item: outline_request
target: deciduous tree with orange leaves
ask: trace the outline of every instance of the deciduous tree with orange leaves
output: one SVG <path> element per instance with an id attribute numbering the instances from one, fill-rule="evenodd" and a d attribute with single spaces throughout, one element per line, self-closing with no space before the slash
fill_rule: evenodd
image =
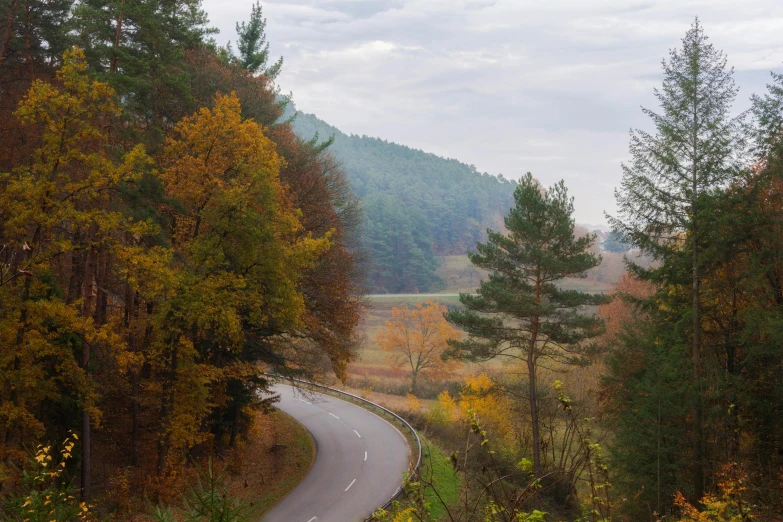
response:
<path id="1" fill-rule="evenodd" d="M 446 321 L 444 314 L 448 311 L 447 307 L 436 302 L 428 301 L 424 305 L 418 304 L 412 310 L 407 307 L 392 307 L 392 320 L 386 322 L 385 329 L 377 335 L 376 342 L 388 356 L 389 361 L 396 366 L 410 368 L 411 374 L 411 393 L 416 395 L 419 374 L 425 374 L 433 376 L 448 374 L 453 371 L 458 363 L 453 360 L 444 361 L 440 356 L 448 347 L 448 341 L 459 339 L 460 333 Z"/>
<path id="2" fill-rule="evenodd" d="M 310 376 L 331 371 L 343 378 L 356 343 L 362 285 L 355 239 L 361 209 L 337 163 L 325 150 L 329 142 L 301 141 L 281 118 L 282 106 L 269 67 L 247 69 L 204 43 L 206 20 L 197 0 L 139 7 L 122 2 L 105 9 L 93 1 L 10 4 L 3 9 L 4 26 L 0 36 L 0 251 L 0 482 L 5 493 L 18 486 L 25 447 L 77 433 L 78 460 L 68 472 L 84 498 L 103 498 L 109 483 L 121 474 L 134 490 L 164 495 L 176 489 L 184 459 L 232 448 L 250 426 L 250 408 L 264 407 L 275 400 L 259 371 L 262 364 Z M 85 46 L 62 53 L 77 39 Z M 263 29 L 257 7 L 251 21 Z"/>
<path id="3" fill-rule="evenodd" d="M 165 146 L 161 175 L 166 191 L 178 204 L 166 210 L 172 217 L 171 233 L 176 262 L 177 286 L 175 296 L 159 304 L 160 343 L 152 366 L 163 376 L 160 412 L 159 472 L 184 455 L 169 455 L 170 448 L 190 448 L 211 438 L 201 427 L 210 412 L 220 417 L 242 406 L 227 391 L 228 386 L 239 387 L 252 396 L 258 391 L 253 377 L 259 373 L 258 356 L 247 344 L 299 326 L 305 303 L 296 283 L 303 270 L 310 266 L 331 246 L 327 234 L 319 239 L 300 233 L 301 223 L 278 177 L 282 161 L 260 124 L 242 118 L 238 97 L 217 95 L 213 109 L 204 108 L 179 122 Z"/>

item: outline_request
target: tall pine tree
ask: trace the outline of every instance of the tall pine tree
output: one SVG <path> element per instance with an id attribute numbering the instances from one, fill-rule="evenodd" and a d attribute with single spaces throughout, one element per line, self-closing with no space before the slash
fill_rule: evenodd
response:
<path id="1" fill-rule="evenodd" d="M 133 121 L 132 127 L 138 134 L 135 139 L 144 141 L 154 153 L 161 144 L 166 131 L 171 129 L 176 122 L 195 108 L 190 95 L 191 79 L 185 63 L 185 51 L 205 45 L 209 35 L 217 31 L 207 27 L 208 20 L 199 0 L 81 0 L 75 9 L 72 21 L 77 41 L 84 50 L 91 68 L 114 88 L 123 101 L 124 115 Z"/>
<path id="2" fill-rule="evenodd" d="M 561 290 L 556 283 L 567 277 L 579 277 L 602 261 L 588 250 L 595 239 L 594 235 L 574 238 L 573 203 L 562 180 L 545 192 L 529 173 L 521 181 L 514 194 L 515 204 L 504 220 L 508 234 L 488 230 L 488 243 L 478 243 L 475 253 L 468 254 L 472 263 L 489 272 L 489 281 L 482 281 L 476 294 L 460 294 L 460 300 L 466 310 L 453 310 L 446 315 L 449 320 L 466 331 L 470 337 L 464 340 L 451 342 L 447 355 L 470 361 L 484 361 L 497 358 L 507 358 L 517 362 L 527 368 L 535 479 L 542 477 L 538 384 L 538 372 L 542 364 L 553 362 L 560 364 L 577 364 L 583 361 L 591 339 L 600 332 L 600 320 L 583 312 L 585 306 L 602 302 L 602 297 L 571 290 Z M 536 494 L 535 502 L 539 508 L 540 500 Z"/>
<path id="3" fill-rule="evenodd" d="M 751 95 L 752 105 L 751 112 L 753 116 L 753 126 L 750 132 L 754 140 L 754 152 L 756 156 L 762 157 L 767 155 L 771 152 L 779 154 L 782 147 L 780 134 L 783 129 L 783 75 L 771 72 L 772 82 L 767 85 L 767 92 L 763 95 Z"/>
<path id="4" fill-rule="evenodd" d="M 736 159 L 742 117 L 731 117 L 731 110 L 737 91 L 733 79 L 733 69 L 728 69 L 725 54 L 711 46 L 697 18 L 682 40 L 682 48 L 670 51 L 669 59 L 663 61 L 664 80 L 662 88 L 654 90 L 662 111 L 643 109 L 655 125 L 655 134 L 636 129 L 631 134 L 630 149 L 632 160 L 623 166 L 624 173 L 621 188 L 615 192 L 620 216 L 608 218 L 615 231 L 627 242 L 632 243 L 661 263 L 648 271 L 631 263 L 631 268 L 640 278 L 656 282 L 690 286 L 690 307 L 682 314 L 683 320 L 690 320 L 690 340 L 694 389 L 692 420 L 693 458 L 693 498 L 701 498 L 704 491 L 704 458 L 702 356 L 702 304 L 700 284 L 708 263 L 705 254 L 706 221 L 714 195 L 729 184 L 739 172 Z"/>
<path id="5" fill-rule="evenodd" d="M 256 2 L 252 7 L 250 21 L 235 24 L 238 37 L 238 49 L 239 53 L 235 58 L 242 67 L 253 74 L 261 74 L 274 81 L 282 68 L 283 60 L 282 56 L 275 63 L 269 64 L 269 44 L 266 39 L 265 31 L 266 25 L 266 20 L 263 16 L 260 2 Z"/>

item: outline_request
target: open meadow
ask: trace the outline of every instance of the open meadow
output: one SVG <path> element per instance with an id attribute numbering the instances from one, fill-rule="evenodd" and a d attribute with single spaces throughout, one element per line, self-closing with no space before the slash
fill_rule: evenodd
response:
<path id="1" fill-rule="evenodd" d="M 447 285 L 438 294 L 377 294 L 368 296 L 365 303 L 364 313 L 359 327 L 360 345 L 356 360 L 348 366 L 348 384 L 352 389 L 383 394 L 403 396 L 410 392 L 410 370 L 391 364 L 388 356 L 377 343 L 377 336 L 392 317 L 392 309 L 404 307 L 412 308 L 428 302 L 439 303 L 451 309 L 460 308 L 459 293 L 474 292 L 482 279 L 487 277 L 487 273 L 472 265 L 466 255 L 440 257 L 441 265 L 437 272 Z M 424 380 L 417 395 L 424 403 L 435 398 L 441 391 L 448 390 L 454 395 L 461 387 L 465 377 L 481 373 L 492 374 L 515 370 L 502 360 L 496 359 L 483 364 L 463 364 L 452 374 L 436 380 Z M 598 281 L 594 276 L 583 279 L 567 279 L 561 283 L 561 288 L 594 293 L 608 293 L 613 291 L 614 284 Z M 384 402 L 400 403 L 387 397 L 380 399 Z M 580 369 L 573 371 L 579 374 L 588 370 Z"/>

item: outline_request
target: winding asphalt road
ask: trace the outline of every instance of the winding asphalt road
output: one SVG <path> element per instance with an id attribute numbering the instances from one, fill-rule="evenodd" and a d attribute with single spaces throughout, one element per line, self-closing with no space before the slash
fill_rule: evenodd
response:
<path id="1" fill-rule="evenodd" d="M 391 498 L 402 485 L 403 474 L 409 467 L 410 449 L 402 433 L 380 417 L 358 406 L 326 395 L 301 391 L 287 385 L 277 384 L 272 389 L 282 397 L 277 407 L 294 417 L 308 429 L 316 444 L 316 458 L 312 468 L 303 481 L 264 517 L 263 522 L 362 522 Z"/>

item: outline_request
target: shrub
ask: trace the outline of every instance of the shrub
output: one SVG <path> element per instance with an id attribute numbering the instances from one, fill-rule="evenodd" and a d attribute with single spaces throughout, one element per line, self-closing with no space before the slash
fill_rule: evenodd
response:
<path id="1" fill-rule="evenodd" d="M 92 520 L 89 506 L 85 503 L 79 502 L 75 495 L 75 489 L 65 475 L 67 464 L 72 457 L 75 442 L 79 438 L 72 434 L 63 441 L 58 459 L 55 449 L 50 445 L 37 447 L 35 454 L 30 457 L 22 474 L 21 485 L 22 491 L 8 498 L 3 507 L 4 518 L 12 521 L 39 522 L 69 522 L 80 521 L 84 522 Z"/>

